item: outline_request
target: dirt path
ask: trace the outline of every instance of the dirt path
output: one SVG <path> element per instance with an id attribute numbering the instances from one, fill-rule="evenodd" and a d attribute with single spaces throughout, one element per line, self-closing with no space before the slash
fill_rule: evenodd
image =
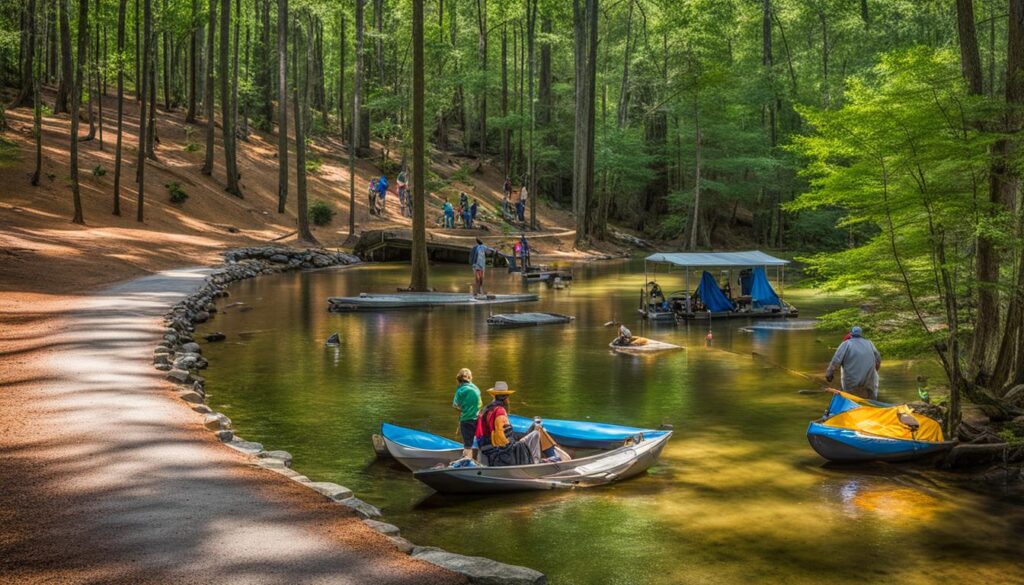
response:
<path id="1" fill-rule="evenodd" d="M 0 581 L 62 583 L 459 583 L 461 577 L 402 554 L 348 510 L 268 470 L 255 467 L 201 429 L 200 418 L 175 397 L 148 361 L 162 331 L 160 316 L 201 281 L 201 270 L 169 270 L 107 289 L 96 295 L 0 294 L 0 412 L 5 422 L 0 429 Z"/>

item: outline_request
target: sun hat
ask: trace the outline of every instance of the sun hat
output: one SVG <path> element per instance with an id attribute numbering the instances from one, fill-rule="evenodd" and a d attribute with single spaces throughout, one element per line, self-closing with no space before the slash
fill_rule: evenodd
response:
<path id="1" fill-rule="evenodd" d="M 497 381 L 492 388 L 487 390 L 488 394 L 494 397 L 503 396 L 508 396 L 515 393 L 515 391 L 509 389 L 508 384 L 504 381 Z"/>

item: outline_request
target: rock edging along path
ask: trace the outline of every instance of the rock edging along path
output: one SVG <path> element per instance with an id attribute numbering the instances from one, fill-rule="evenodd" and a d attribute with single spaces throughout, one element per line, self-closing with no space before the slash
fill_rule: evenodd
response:
<path id="1" fill-rule="evenodd" d="M 234 434 L 231 421 L 227 416 L 212 411 L 205 403 L 205 381 L 197 372 L 208 365 L 192 335 L 196 324 L 209 320 L 218 310 L 213 300 L 229 296 L 227 286 L 233 282 L 257 276 L 296 269 L 351 265 L 360 261 L 354 256 L 320 250 L 295 250 L 287 248 L 269 247 L 232 250 L 224 254 L 228 264 L 212 272 L 199 287 L 186 298 L 175 304 L 165 316 L 166 329 L 153 354 L 154 368 L 165 372 L 168 380 L 178 385 L 178 396 L 203 416 L 203 426 L 214 433 L 219 440 L 248 457 L 252 463 L 281 475 L 351 510 L 362 518 L 365 525 L 378 532 L 401 553 L 465 576 L 471 583 L 483 585 L 540 585 L 546 583 L 545 575 L 532 569 L 504 564 L 485 558 L 464 556 L 430 547 L 418 547 L 401 537 L 398 527 L 376 520 L 382 514 L 378 508 L 355 497 L 349 489 L 334 483 L 315 481 L 291 469 L 292 457 L 285 451 L 268 451 L 259 443 L 244 440 Z M 212 341 L 223 339 L 223 335 L 216 333 L 206 337 Z"/>

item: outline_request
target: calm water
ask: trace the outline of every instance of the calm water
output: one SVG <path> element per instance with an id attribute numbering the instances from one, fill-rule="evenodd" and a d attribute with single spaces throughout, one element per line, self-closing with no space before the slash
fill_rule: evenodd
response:
<path id="1" fill-rule="evenodd" d="M 572 325 L 494 331 L 486 326 L 487 307 L 372 314 L 329 314 L 327 296 L 391 290 L 408 283 L 406 266 L 374 266 L 262 278 L 235 285 L 221 306 L 240 301 L 255 310 L 226 309 L 201 329 L 225 331 L 229 341 L 204 346 L 211 365 L 207 373 L 210 406 L 229 415 L 241 437 L 293 453 L 296 469 L 314 479 L 341 483 L 378 507 L 412 542 L 529 566 L 545 572 L 553 584 L 709 583 L 1024 582 L 1024 509 L 950 487 L 930 473 L 881 465 L 850 469 L 826 467 L 805 441 L 806 424 L 823 412 L 827 398 L 798 392 L 815 386 L 799 373 L 817 373 L 824 367 L 841 335 L 811 330 L 744 329 L 750 321 L 714 322 L 714 347 L 704 347 L 704 325 L 643 327 L 635 315 L 643 265 L 624 262 L 576 267 L 577 282 L 565 291 L 532 284 L 542 301 L 520 307 L 576 315 Z M 514 389 L 513 410 L 524 415 L 603 421 L 651 427 L 670 422 L 676 430 L 657 467 L 635 480 L 598 489 L 482 497 L 440 497 L 394 463 L 375 461 L 369 438 L 384 420 L 454 437 L 458 415 L 450 406 L 458 368 L 470 367 L 481 389 L 503 379 Z M 613 355 L 606 347 L 614 332 L 602 325 L 615 317 L 624 320 L 636 333 L 687 346 L 687 351 L 654 357 Z M 912 399 L 916 374 L 931 372 L 927 363 L 887 363 L 882 372 L 883 399 Z M 471 277 L 464 266 L 433 267 L 431 284 L 439 290 L 466 291 Z M 788 295 L 808 317 L 829 308 L 829 302 L 797 289 Z M 514 277 L 495 271 L 489 274 L 491 292 L 516 292 L 526 287 Z M 325 337 L 341 331 L 341 348 L 324 348 Z M 662 277 L 667 290 L 678 288 Z"/>

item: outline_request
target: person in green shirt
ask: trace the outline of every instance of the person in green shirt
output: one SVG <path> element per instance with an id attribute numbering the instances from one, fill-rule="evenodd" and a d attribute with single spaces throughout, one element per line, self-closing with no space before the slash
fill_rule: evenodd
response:
<path id="1" fill-rule="evenodd" d="M 453 402 L 453 408 L 460 411 L 459 431 L 463 442 L 463 457 L 472 458 L 473 454 L 473 447 L 477 424 L 477 418 L 482 406 L 481 396 L 479 388 L 472 383 L 472 372 L 466 368 L 462 368 L 457 375 L 458 386 L 455 392 Z"/>

